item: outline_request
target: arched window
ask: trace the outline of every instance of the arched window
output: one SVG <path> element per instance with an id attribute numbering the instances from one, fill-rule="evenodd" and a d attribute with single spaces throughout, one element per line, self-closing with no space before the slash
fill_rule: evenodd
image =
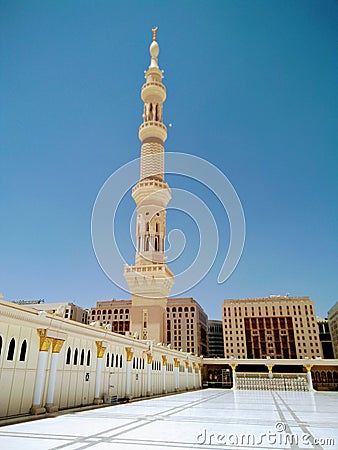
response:
<path id="1" fill-rule="evenodd" d="M 176 307 L 173 307 L 172 310 L 172 312 L 176 312 Z"/>
<path id="2" fill-rule="evenodd" d="M 125 314 L 129 314 L 129 309 L 126 309 L 125 312 Z"/>
<path id="3" fill-rule="evenodd" d="M 15 340 L 16 339 L 12 338 L 9 345 L 7 356 L 7 360 L 11 360 L 12 361 L 14 357 L 15 345 Z"/>
<path id="4" fill-rule="evenodd" d="M 112 310 L 108 310 L 108 314 L 112 314 Z"/>
<path id="5" fill-rule="evenodd" d="M 122 368 L 122 355 L 120 355 L 120 368 Z"/>
<path id="6" fill-rule="evenodd" d="M 158 236 L 155 236 L 155 241 L 154 243 L 155 251 L 158 251 L 159 249 L 159 245 Z"/>
<path id="7" fill-rule="evenodd" d="M 146 236 L 145 243 L 145 251 L 149 251 L 149 236 Z"/>
<path id="8" fill-rule="evenodd" d="M 114 355 L 112 352 L 111 357 L 111 367 L 115 366 L 114 365 Z"/>
<path id="9" fill-rule="evenodd" d="M 2 345 L 3 341 L 1 335 L 0 338 L 0 357 L 1 355 L 2 349 Z"/>
<path id="10" fill-rule="evenodd" d="M 86 365 L 89 366 L 90 366 L 91 354 L 89 349 L 87 353 L 87 358 Z"/>
<path id="11" fill-rule="evenodd" d="M 118 310 L 116 308 L 114 311 L 114 314 L 118 314 Z"/>
<path id="12" fill-rule="evenodd" d="M 106 367 L 109 367 L 109 351 L 106 356 Z"/>
<path id="13" fill-rule="evenodd" d="M 179 307 L 178 310 L 178 312 L 182 312 L 182 307 Z"/>
<path id="14" fill-rule="evenodd" d="M 190 311 L 189 310 L 188 307 L 185 307 L 184 310 L 186 312 Z"/>
<path id="15" fill-rule="evenodd" d="M 69 365 L 71 360 L 71 349 L 72 348 L 68 347 L 66 357 L 66 364 Z"/>
<path id="16" fill-rule="evenodd" d="M 120 314 L 123 314 L 124 310 L 123 312 L 123 309 L 120 309 Z"/>
<path id="17" fill-rule="evenodd" d="M 150 225 L 148 221 L 146 224 L 146 232 L 149 232 L 150 230 Z"/>
<path id="18" fill-rule="evenodd" d="M 115 367 L 118 367 L 118 354 L 116 354 L 115 357 Z"/>
<path id="19" fill-rule="evenodd" d="M 190 309 L 191 311 L 195 311 L 195 307 L 193 305 Z"/>
<path id="20" fill-rule="evenodd" d="M 104 316 L 106 314 L 106 310 L 103 310 L 102 313 Z"/>
<path id="21" fill-rule="evenodd" d="M 80 365 L 84 365 L 84 349 L 82 349 L 81 352 L 80 361 Z"/>
<path id="22" fill-rule="evenodd" d="M 95 315 L 96 311 L 94 310 L 92 310 L 92 314 Z"/>
<path id="23" fill-rule="evenodd" d="M 135 358 L 134 356 L 133 361 L 133 369 L 137 368 L 135 366 L 135 361 L 136 363 Z"/>
<path id="24" fill-rule="evenodd" d="M 78 361 L 78 349 L 76 348 L 74 353 L 74 357 L 73 364 L 76 365 L 77 365 Z"/>
<path id="25" fill-rule="evenodd" d="M 159 233 L 159 224 L 157 221 L 155 227 L 156 233 Z"/>
<path id="26" fill-rule="evenodd" d="M 27 342 L 25 339 L 22 343 L 20 351 L 19 361 L 23 362 L 24 361 L 25 361 L 27 346 Z"/>

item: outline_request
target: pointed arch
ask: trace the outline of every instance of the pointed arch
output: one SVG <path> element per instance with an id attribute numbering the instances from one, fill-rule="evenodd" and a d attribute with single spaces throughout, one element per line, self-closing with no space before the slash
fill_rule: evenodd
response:
<path id="1" fill-rule="evenodd" d="M 14 337 L 13 337 L 10 342 L 7 355 L 7 360 L 12 361 L 14 359 L 15 345 L 16 345 Z"/>
<path id="2" fill-rule="evenodd" d="M 69 365 L 71 360 L 71 349 L 72 348 L 68 347 L 66 357 L 66 364 Z"/>
<path id="3" fill-rule="evenodd" d="M 76 347 L 74 354 L 73 364 L 76 365 L 77 365 L 78 361 L 78 350 Z"/>
<path id="4" fill-rule="evenodd" d="M 83 366 L 84 364 L 84 349 L 81 350 L 80 361 L 80 365 Z"/>
<path id="5" fill-rule="evenodd" d="M 24 340 L 21 345 L 20 353 L 19 357 L 19 361 L 23 362 L 24 360 L 25 362 L 27 347 L 27 342 L 28 341 Z"/>

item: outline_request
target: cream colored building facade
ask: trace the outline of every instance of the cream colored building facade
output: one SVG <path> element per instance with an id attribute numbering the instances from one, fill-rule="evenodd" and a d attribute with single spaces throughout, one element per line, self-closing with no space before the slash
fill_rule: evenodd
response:
<path id="1" fill-rule="evenodd" d="M 223 328 L 225 356 L 239 358 L 267 358 L 290 359 L 317 358 L 323 356 L 320 342 L 316 317 L 314 309 L 314 302 L 308 297 L 271 296 L 264 298 L 234 299 L 225 300 L 223 304 Z"/>
<path id="2" fill-rule="evenodd" d="M 328 311 L 328 320 L 331 337 L 334 356 L 334 358 L 338 358 L 338 302 L 336 302 L 334 306 Z"/>
<path id="3" fill-rule="evenodd" d="M 201 387 L 201 359 L 189 354 L 172 350 L 165 346 L 154 345 L 149 341 L 142 341 L 111 332 L 103 328 L 83 324 L 49 313 L 41 314 L 41 312 L 28 307 L 0 300 L 0 417 L 31 413 L 36 414 L 95 403 L 101 403 L 106 399 L 129 399 L 133 397 L 142 397 L 169 392 L 177 392 Z"/>

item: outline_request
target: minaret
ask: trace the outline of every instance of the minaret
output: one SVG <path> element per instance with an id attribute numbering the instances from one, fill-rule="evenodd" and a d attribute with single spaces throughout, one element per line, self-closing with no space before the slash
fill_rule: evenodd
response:
<path id="1" fill-rule="evenodd" d="M 139 128 L 139 138 L 141 142 L 140 181 L 133 187 L 132 194 L 137 206 L 136 239 L 136 248 L 135 265 L 125 267 L 124 275 L 132 295 L 131 322 L 131 331 L 138 334 L 141 339 L 151 339 L 157 342 L 166 342 L 166 313 L 167 299 L 174 282 L 174 275 L 166 265 L 165 248 L 166 226 L 166 207 L 171 197 L 171 192 L 168 184 L 164 182 L 164 143 L 167 137 L 166 127 L 162 121 L 162 109 L 166 96 L 166 89 L 162 82 L 163 75 L 158 65 L 159 46 L 156 39 L 157 26 L 153 30 L 153 40 L 150 46 L 150 65 L 145 74 L 146 83 L 142 86 L 141 95 L 144 105 L 143 122 Z"/>

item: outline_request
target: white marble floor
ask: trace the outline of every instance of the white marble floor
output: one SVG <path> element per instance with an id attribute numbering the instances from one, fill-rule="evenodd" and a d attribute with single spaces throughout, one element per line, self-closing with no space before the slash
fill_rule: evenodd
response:
<path id="1" fill-rule="evenodd" d="M 338 393 L 302 392 L 238 391 L 215 389 L 208 389 L 107 407 L 98 409 L 61 415 L 60 416 L 0 427 L 0 448 L 6 450 L 16 449 L 33 450 L 58 449 L 73 450 L 77 449 L 114 450 L 205 449 L 232 449 L 236 448 L 263 449 L 338 449 Z"/>

